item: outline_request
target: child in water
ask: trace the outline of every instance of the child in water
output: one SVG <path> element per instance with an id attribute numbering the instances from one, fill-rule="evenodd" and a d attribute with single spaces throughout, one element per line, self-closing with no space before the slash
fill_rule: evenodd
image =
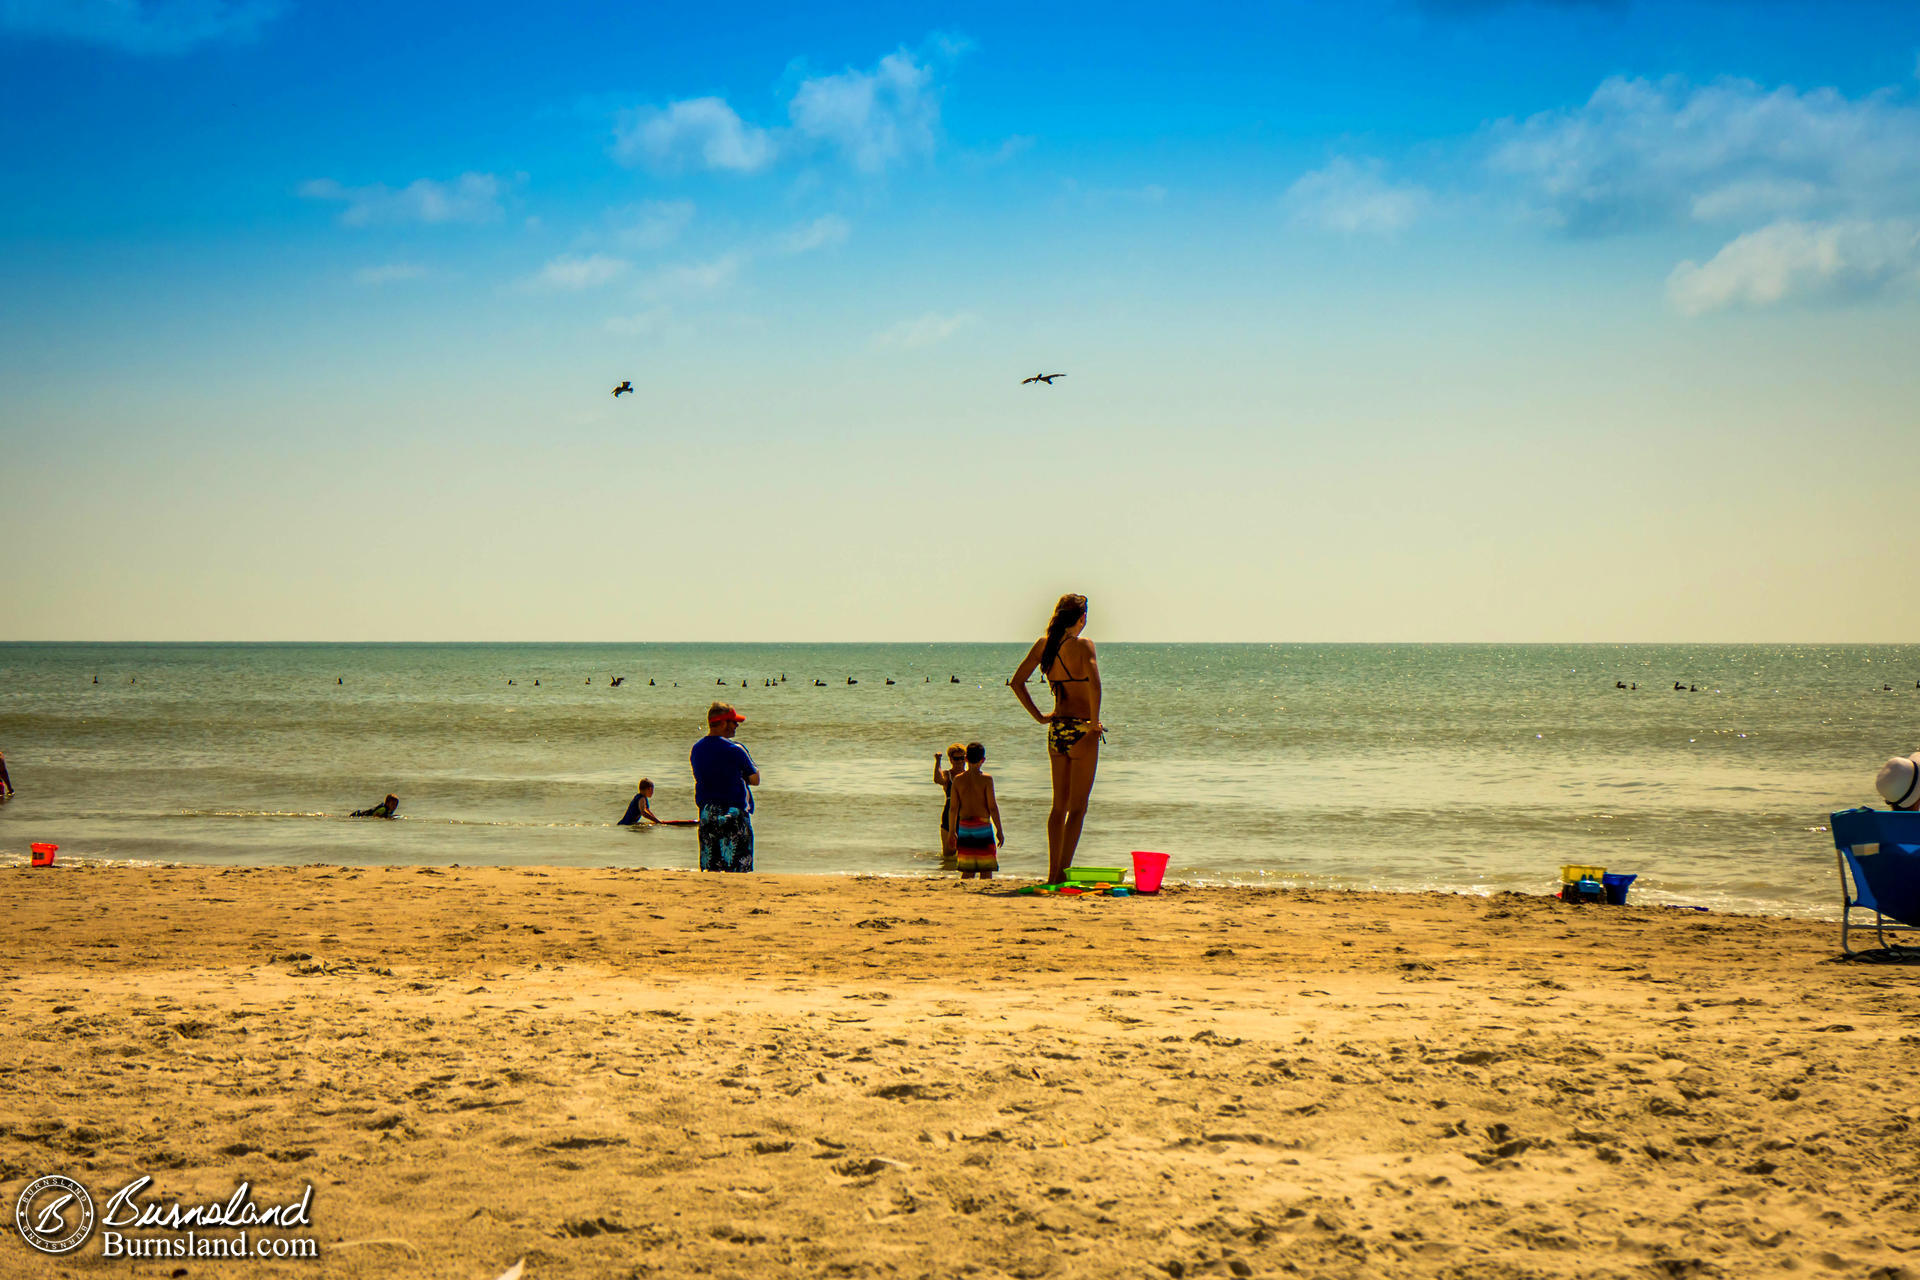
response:
<path id="1" fill-rule="evenodd" d="M 616 825 L 634 826 L 643 821 L 656 825 L 661 822 L 650 809 L 650 801 L 654 793 L 654 784 L 648 779 L 643 777 L 639 780 L 636 794 L 630 802 L 625 813 Z"/>
<path id="2" fill-rule="evenodd" d="M 350 816 L 355 817 L 366 817 L 389 818 L 394 817 L 398 807 L 398 800 L 396 795 L 388 794 L 383 803 L 370 808 L 353 812 Z"/>
<path id="3" fill-rule="evenodd" d="M 965 747 L 966 771 L 953 774 L 950 786 L 950 830 L 962 879 L 975 878 L 992 879 L 997 868 L 997 847 L 1004 843 L 1004 829 L 995 794 L 993 778 L 981 769 L 986 755 L 983 745 L 974 741 Z"/>
<path id="4" fill-rule="evenodd" d="M 949 765 L 948 769 L 942 770 L 942 756 L 936 753 L 933 781 L 942 787 L 946 797 L 940 821 L 941 854 L 944 862 L 953 858 L 954 854 L 951 829 L 951 781 L 963 772 L 965 767 L 965 744 L 955 742 L 948 747 L 945 758 Z"/>

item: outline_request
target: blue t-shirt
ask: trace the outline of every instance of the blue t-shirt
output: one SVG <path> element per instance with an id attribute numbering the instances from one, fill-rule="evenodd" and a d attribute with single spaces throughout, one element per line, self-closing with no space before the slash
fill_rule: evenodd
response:
<path id="1" fill-rule="evenodd" d="M 746 777 L 759 771 L 744 747 L 725 737 L 710 735 L 698 740 L 693 746 L 690 759 L 696 783 L 695 805 L 703 808 L 710 804 L 752 811 L 752 800 Z"/>

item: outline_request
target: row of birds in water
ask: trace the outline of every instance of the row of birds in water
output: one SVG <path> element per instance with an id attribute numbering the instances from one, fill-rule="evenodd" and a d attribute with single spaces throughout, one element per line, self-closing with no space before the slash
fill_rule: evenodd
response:
<path id="1" fill-rule="evenodd" d="M 1697 685 L 1687 684 L 1676 681 L 1672 686 L 1672 691 L 1699 692 Z M 1632 683 L 1617 681 L 1613 687 L 1618 690 L 1637 690 L 1637 683 Z M 1883 683 L 1882 691 L 1894 691 L 1894 685 Z M 1920 691 L 1920 680 L 1916 680 L 1915 688 Z"/>
<path id="2" fill-rule="evenodd" d="M 1068 376 L 1064 373 L 1051 373 L 1049 374 L 1036 374 L 1021 380 L 1020 385 L 1042 383 L 1051 386 L 1056 378 Z M 630 379 L 623 381 L 612 389 L 612 394 L 616 399 L 625 394 L 635 393 Z"/>

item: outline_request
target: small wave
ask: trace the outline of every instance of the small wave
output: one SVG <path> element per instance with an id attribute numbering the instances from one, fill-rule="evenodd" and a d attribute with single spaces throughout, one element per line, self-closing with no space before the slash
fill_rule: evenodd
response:
<path id="1" fill-rule="evenodd" d="M 383 821 L 410 823 L 427 826 L 494 827 L 532 829 L 578 828 L 585 829 L 612 827 L 617 824 L 606 822 L 565 821 L 542 822 L 536 821 L 445 818 L 401 813 Z M 206 819 L 239 819 L 348 821 L 355 820 L 352 815 L 317 811 L 273 811 L 184 809 L 165 813 L 159 816 L 170 818 Z M 119 814 L 98 814 L 91 817 L 125 817 Z"/>
<path id="2" fill-rule="evenodd" d="M 189 864 L 163 860 L 136 858 L 118 858 L 101 855 L 85 855 L 62 852 L 58 855 L 54 870 L 63 866 L 86 865 L 109 865 L 119 867 L 157 869 L 179 868 Z M 30 855 L 5 852 L 0 852 L 0 867 L 24 867 L 30 864 Z"/>
<path id="3" fill-rule="evenodd" d="M 185 809 L 165 813 L 160 816 L 179 818 L 268 818 L 291 819 L 324 819 L 342 816 L 323 812 L 282 811 L 216 810 Z"/>
<path id="4" fill-rule="evenodd" d="M 415 821 L 436 825 L 471 827 L 490 827 L 528 829 L 603 829 L 617 827 L 617 823 L 603 822 L 544 822 L 474 819 L 432 819 L 414 818 Z"/>

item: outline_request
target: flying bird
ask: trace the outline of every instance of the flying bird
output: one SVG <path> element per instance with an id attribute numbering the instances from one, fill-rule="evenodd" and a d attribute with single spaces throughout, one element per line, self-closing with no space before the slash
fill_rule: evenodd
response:
<path id="1" fill-rule="evenodd" d="M 1055 378 L 1067 376 L 1063 373 L 1054 373 L 1050 374 L 1037 374 L 1022 380 L 1021 385 L 1037 382 L 1043 382 L 1050 386 Z"/>
<path id="2" fill-rule="evenodd" d="M 630 380 L 626 380 L 614 388 L 612 393 L 616 398 L 625 393 L 631 393 L 633 390 Z"/>

